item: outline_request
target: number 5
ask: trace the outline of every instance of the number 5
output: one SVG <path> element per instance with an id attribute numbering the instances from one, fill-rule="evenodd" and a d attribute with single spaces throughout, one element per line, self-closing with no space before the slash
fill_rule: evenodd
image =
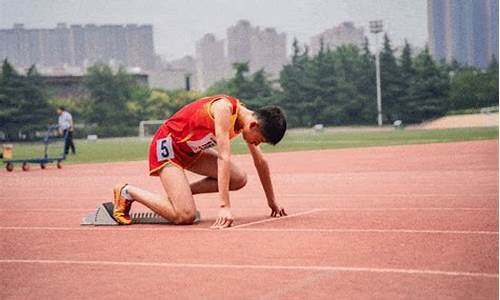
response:
<path id="1" fill-rule="evenodd" d="M 170 136 L 169 137 L 158 140 L 157 141 L 156 148 L 157 158 L 158 162 L 174 158 L 174 154 L 172 146 L 172 140 Z"/>
<path id="2" fill-rule="evenodd" d="M 167 145 L 167 140 L 165 139 L 161 141 L 161 156 L 164 157 L 168 157 L 169 155 L 169 151 Z"/>

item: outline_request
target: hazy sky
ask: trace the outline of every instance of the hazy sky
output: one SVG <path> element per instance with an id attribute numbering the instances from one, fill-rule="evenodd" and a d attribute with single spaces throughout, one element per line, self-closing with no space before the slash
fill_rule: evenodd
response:
<path id="1" fill-rule="evenodd" d="M 48 28 L 54 27 L 59 22 L 70 24 L 119 24 L 132 23 L 153 25 L 156 52 L 168 59 L 178 58 L 194 53 L 195 42 L 207 33 L 214 33 L 218 39 L 226 39 L 226 29 L 241 19 L 248 19 L 253 26 L 268 27 L 275 27 L 278 31 L 287 33 L 289 45 L 295 36 L 302 43 L 309 43 L 309 38 L 344 21 L 354 21 L 356 26 L 363 26 L 368 34 L 368 20 L 383 19 L 388 33 L 396 44 L 402 44 L 405 37 L 412 45 L 423 47 L 427 41 L 426 0 L 0 0 L 0 28 L 11 28 L 14 23 L 23 23 L 29 28 L 41 27 Z"/>

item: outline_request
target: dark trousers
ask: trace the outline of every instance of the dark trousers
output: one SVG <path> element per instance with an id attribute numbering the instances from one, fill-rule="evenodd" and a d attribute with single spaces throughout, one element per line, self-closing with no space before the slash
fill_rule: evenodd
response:
<path id="1" fill-rule="evenodd" d="M 75 146 L 73 142 L 73 132 L 68 130 L 64 130 L 63 133 L 63 134 L 65 137 L 64 153 L 67 155 L 69 152 L 69 148 L 71 148 L 73 154 L 75 154 Z"/>

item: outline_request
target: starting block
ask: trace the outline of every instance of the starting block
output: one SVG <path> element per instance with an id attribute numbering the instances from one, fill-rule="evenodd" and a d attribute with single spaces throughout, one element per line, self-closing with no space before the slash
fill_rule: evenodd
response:
<path id="1" fill-rule="evenodd" d="M 112 202 L 105 202 L 100 205 L 95 212 L 90 214 L 82 219 L 80 225 L 107 226 L 113 226 L 120 225 L 113 217 L 113 211 L 114 207 Z M 172 222 L 162 217 L 155 213 L 151 212 L 138 212 L 131 214 L 132 224 L 171 224 Z M 194 222 L 196 224 L 201 221 L 200 211 L 196 211 L 196 218 Z"/>

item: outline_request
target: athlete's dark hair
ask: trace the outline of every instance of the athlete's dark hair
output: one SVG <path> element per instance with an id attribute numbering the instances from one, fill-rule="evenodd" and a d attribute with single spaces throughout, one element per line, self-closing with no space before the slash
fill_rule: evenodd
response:
<path id="1" fill-rule="evenodd" d="M 63 106 L 59 106 L 58 109 L 62 110 L 60 111 L 65 111 L 65 108 Z"/>
<path id="2" fill-rule="evenodd" d="M 275 145 L 282 139 L 285 133 L 287 125 L 286 117 L 283 111 L 280 107 L 276 106 L 267 106 L 261 108 L 254 111 L 255 115 L 258 120 L 260 125 L 260 129 L 267 143 Z"/>

